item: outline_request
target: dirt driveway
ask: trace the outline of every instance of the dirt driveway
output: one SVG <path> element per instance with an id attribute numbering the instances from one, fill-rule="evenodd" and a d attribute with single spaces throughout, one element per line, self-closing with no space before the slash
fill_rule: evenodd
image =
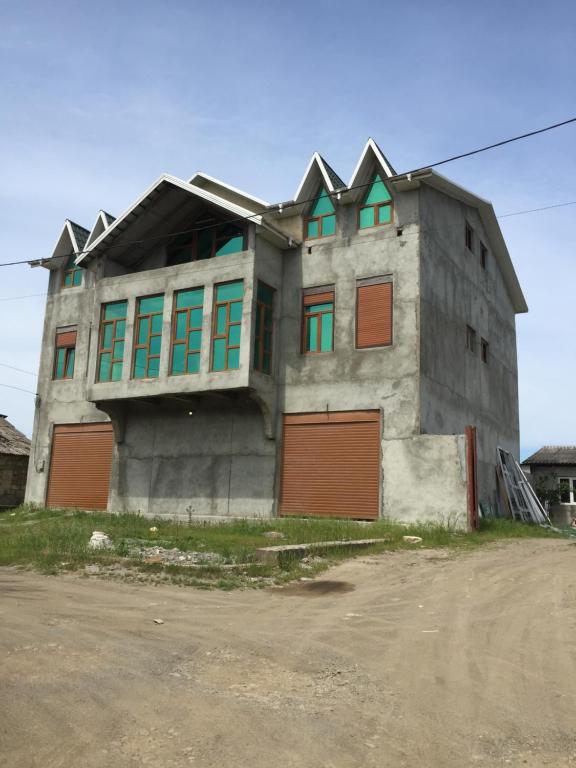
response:
<path id="1" fill-rule="evenodd" d="M 77 577 L 45 577 L 5 570 L 0 572 L 0 765 L 12 768 L 89 768 L 199 766 L 271 768 L 281 766 L 348 768 L 352 766 L 462 768 L 466 766 L 576 766 L 576 544 L 561 541 L 524 540 L 457 556 L 437 551 L 385 554 L 346 562 L 317 580 L 268 591 L 205 592 L 171 587 L 133 586 Z"/>

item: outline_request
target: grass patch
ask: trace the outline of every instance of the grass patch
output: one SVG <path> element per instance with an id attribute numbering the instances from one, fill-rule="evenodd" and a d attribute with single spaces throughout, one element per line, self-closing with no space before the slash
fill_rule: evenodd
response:
<path id="1" fill-rule="evenodd" d="M 362 554 L 401 549 L 414 549 L 401 538 L 406 535 L 421 536 L 425 547 L 467 549 L 498 540 L 527 537 L 550 538 L 561 535 L 549 530 L 505 520 L 484 520 L 479 531 L 470 533 L 432 524 L 405 525 L 383 520 L 368 524 L 340 520 L 310 519 L 239 520 L 215 523 L 196 522 L 188 523 L 159 518 L 153 519 L 134 514 L 89 513 L 79 511 L 55 510 L 23 506 L 11 512 L 0 513 L 0 565 L 32 567 L 47 573 L 79 570 L 89 566 L 100 566 L 96 573 L 131 580 L 228 589 L 246 585 L 259 586 L 283 582 L 305 575 L 314 575 L 332 562 Z M 285 560 L 280 567 L 255 563 L 255 550 L 263 546 L 386 537 L 386 542 L 361 551 L 330 549 L 317 557 L 312 555 L 308 562 Z M 217 553 L 222 559 L 222 564 L 206 564 L 193 568 L 171 564 L 145 563 L 129 554 L 135 540 L 146 546 L 157 546 L 191 552 Z M 114 550 L 93 551 L 86 546 L 94 529 L 106 532 L 115 544 Z M 284 538 L 270 541 L 264 534 L 270 531 L 280 531 Z"/>

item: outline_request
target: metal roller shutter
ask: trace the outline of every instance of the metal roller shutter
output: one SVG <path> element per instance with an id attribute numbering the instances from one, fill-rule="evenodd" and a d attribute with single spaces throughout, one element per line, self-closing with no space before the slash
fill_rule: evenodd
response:
<path id="1" fill-rule="evenodd" d="M 106 509 L 107 505 L 113 443 L 113 432 L 111 423 L 85 423 L 69 425 L 58 425 L 54 427 L 47 498 L 47 507 L 76 507 L 82 509 Z"/>
<path id="2" fill-rule="evenodd" d="M 381 282 L 357 286 L 357 311 L 356 344 L 357 348 L 365 348 L 379 346 L 387 346 L 392 344 L 393 326 L 393 287 L 392 282 Z"/>
<path id="3" fill-rule="evenodd" d="M 376 519 L 379 513 L 380 445 L 380 415 L 378 411 L 343 412 L 285 415 L 284 420 L 280 507 L 280 515 L 307 515 L 362 519 Z"/>

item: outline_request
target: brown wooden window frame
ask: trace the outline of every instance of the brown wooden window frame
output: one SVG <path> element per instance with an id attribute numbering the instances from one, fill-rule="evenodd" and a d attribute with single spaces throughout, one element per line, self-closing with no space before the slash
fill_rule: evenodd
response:
<path id="1" fill-rule="evenodd" d="M 126 315 L 123 317 L 114 318 L 107 320 L 105 318 L 106 307 L 110 304 L 114 304 L 119 302 L 108 302 L 101 305 L 100 316 L 100 323 L 97 360 L 96 373 L 96 383 L 107 383 L 120 380 L 112 378 L 113 365 L 119 363 L 123 366 L 126 349 L 126 329 L 128 305 L 126 301 Z M 110 358 L 109 371 L 110 377 L 105 379 L 100 377 L 100 371 L 102 354 L 110 354 Z M 104 347 L 103 343 L 107 326 L 112 326 L 111 347 Z M 121 358 L 114 358 L 114 351 L 115 343 L 124 342 L 124 352 Z M 116 336 L 117 325 L 120 321 L 124 323 L 124 336 Z"/>
<path id="2" fill-rule="evenodd" d="M 189 336 L 191 331 L 199 331 L 201 334 L 203 330 L 203 319 L 204 300 L 199 304 L 183 308 L 177 308 L 177 295 L 202 288 L 204 296 L 204 285 L 197 288 L 183 289 L 175 291 L 173 297 L 173 303 L 170 346 L 169 375 L 173 376 L 192 375 L 197 375 L 201 370 L 188 372 L 188 360 L 190 355 L 196 354 L 201 356 L 201 350 L 188 350 Z M 175 347 L 184 345 L 185 351 L 184 358 L 185 370 L 181 372 L 173 372 L 173 360 Z M 176 339 L 177 323 L 178 315 L 186 314 L 186 326 L 184 339 Z M 200 326 L 191 326 L 191 316 L 193 311 L 198 309 L 202 310 Z"/>
<path id="3" fill-rule="evenodd" d="M 262 281 L 257 281 L 256 292 L 256 303 L 255 336 L 254 369 L 266 375 L 272 375 L 273 355 L 274 309 L 274 303 L 275 289 Z M 270 291 L 272 295 L 272 302 L 268 304 L 258 298 L 258 288 L 261 285 Z M 264 369 L 264 354 L 268 354 L 270 362 L 270 371 Z M 268 351 L 265 350 L 265 342 L 267 335 L 270 340 L 270 347 Z M 270 310 L 270 314 L 271 320 L 269 324 L 265 323 L 267 312 L 266 310 Z M 259 325 L 260 332 L 257 331 Z"/>
<path id="4" fill-rule="evenodd" d="M 325 354 L 334 352 L 335 328 L 335 290 L 333 286 L 322 287 L 304 290 L 302 304 L 301 353 L 307 355 Z M 332 324 L 331 347 L 329 350 L 321 350 L 322 316 L 332 314 Z M 312 318 L 318 318 L 317 337 L 317 350 L 307 350 L 306 345 L 308 326 Z M 308 312 L 307 307 L 325 303 L 332 303 L 332 310 L 325 310 L 318 312 Z"/>
<path id="5" fill-rule="evenodd" d="M 481 349 L 481 359 L 483 363 L 488 364 L 489 360 L 489 342 L 481 336 L 480 351 Z"/>
<path id="6" fill-rule="evenodd" d="M 66 330 L 57 330 L 55 340 L 55 348 L 52 377 L 55 381 L 69 380 L 73 379 L 74 375 L 75 361 L 75 355 L 77 340 L 77 328 L 74 327 Z M 58 362 L 59 352 L 64 349 L 63 373 L 62 377 L 57 375 L 58 369 Z M 71 375 L 67 374 L 71 355 L 73 355 Z"/>
<path id="7" fill-rule="evenodd" d="M 227 236 L 219 234 L 226 226 L 236 226 L 233 222 L 219 222 L 218 224 L 210 225 L 198 230 L 191 232 L 189 240 L 178 248 L 179 251 L 190 249 L 191 255 L 191 259 L 181 262 L 176 264 L 187 263 L 215 258 L 218 247 L 221 242 L 226 240 Z M 198 258 L 200 236 L 206 232 L 210 232 L 211 238 L 210 255 L 202 260 Z M 245 227 L 237 226 L 238 231 L 238 236 L 243 238 L 242 251 L 236 251 L 233 253 L 240 253 L 246 250 L 247 246 L 247 230 Z M 167 249 L 170 252 L 170 243 Z M 167 261 L 171 260 L 168 255 Z"/>
<path id="8" fill-rule="evenodd" d="M 465 223 L 465 243 L 466 247 L 470 252 L 474 253 L 474 246 L 475 234 L 474 229 L 467 220 Z"/>
<path id="9" fill-rule="evenodd" d="M 244 298 L 244 285 L 242 280 L 234 280 L 214 285 L 211 336 L 210 365 L 211 372 L 220 373 L 239 369 L 240 365 L 236 368 L 230 368 L 228 365 L 230 349 L 241 349 L 241 338 L 239 344 L 229 344 L 230 327 L 238 326 L 242 327 L 242 315 L 239 321 L 231 321 L 230 316 L 231 305 L 240 302 L 243 306 Z M 241 281 L 243 285 L 243 294 L 242 299 L 231 299 L 217 300 L 217 290 L 220 286 Z M 215 341 L 225 340 L 225 367 L 221 369 L 214 369 Z M 218 308 L 226 305 L 226 312 L 225 331 L 217 333 L 218 317 Z"/>
<path id="10" fill-rule="evenodd" d="M 485 270 L 487 269 L 488 249 L 486 245 L 480 240 L 480 264 L 482 269 Z"/>
<path id="11" fill-rule="evenodd" d="M 134 337 L 132 361 L 132 378 L 136 380 L 157 379 L 159 376 L 160 370 L 157 376 L 150 376 L 148 373 L 150 360 L 154 359 L 158 359 L 158 369 L 160 369 L 161 345 L 159 354 L 150 354 L 151 341 L 153 337 L 160 337 L 161 340 L 163 334 L 162 329 L 158 332 L 152 333 L 152 318 L 159 315 L 163 318 L 164 308 L 160 311 L 141 313 L 139 312 L 140 302 L 144 299 L 158 298 L 162 297 L 164 300 L 164 294 L 155 294 L 137 298 L 134 325 Z M 146 375 L 139 377 L 135 376 L 135 371 L 137 352 L 141 349 L 146 349 Z M 143 319 L 149 319 L 149 327 L 146 342 L 137 342 L 140 335 L 140 324 Z"/>
<path id="12" fill-rule="evenodd" d="M 371 278 L 359 279 L 356 284 L 356 300 L 355 323 L 355 348 L 358 350 L 383 348 L 393 346 L 394 342 L 394 312 L 393 308 L 394 296 L 394 281 L 392 275 L 388 275 Z M 360 304 L 360 288 L 372 285 L 381 285 L 383 284 L 389 284 L 391 293 L 390 298 L 390 341 L 377 344 L 366 344 L 360 345 L 358 338 L 358 319 Z"/>
<path id="13" fill-rule="evenodd" d="M 363 204 L 357 207 L 357 227 L 358 231 L 370 230 L 378 227 L 394 225 L 394 202 L 392 198 L 391 200 L 369 204 Z M 374 219 L 375 223 L 369 226 L 361 227 L 360 224 L 360 219 L 361 211 L 368 208 L 378 209 L 374 211 Z M 382 208 L 390 208 L 390 221 L 379 222 L 379 210 Z"/>
<path id="14" fill-rule="evenodd" d="M 336 212 L 317 215 L 319 216 L 312 216 L 304 217 L 304 221 L 303 238 L 306 240 L 313 240 L 335 236 L 336 231 L 330 233 L 326 235 L 323 234 L 323 220 L 328 217 L 334 217 L 336 220 Z M 318 235 L 308 235 L 308 224 L 314 221 L 318 222 Z"/>

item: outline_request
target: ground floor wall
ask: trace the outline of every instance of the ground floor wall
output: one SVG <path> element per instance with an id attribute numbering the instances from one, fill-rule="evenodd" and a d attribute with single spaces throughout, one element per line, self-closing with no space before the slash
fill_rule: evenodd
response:
<path id="1" fill-rule="evenodd" d="M 533 466 L 527 476 L 532 486 L 536 490 L 539 488 L 554 490 L 558 489 L 561 479 L 569 479 L 574 489 L 569 497 L 575 503 L 554 503 L 549 505 L 548 511 L 551 521 L 555 525 L 565 526 L 571 524 L 572 520 L 576 519 L 576 465 L 549 465 Z"/>
<path id="2" fill-rule="evenodd" d="M 24 455 L 0 454 L 0 510 L 15 507 L 22 503 L 25 495 L 26 481 L 29 457 Z"/>
<path id="3" fill-rule="evenodd" d="M 107 509 L 114 512 L 132 512 L 171 519 L 271 518 L 279 514 L 283 468 L 287 461 L 282 428 L 273 440 L 267 436 L 264 417 L 258 405 L 245 394 L 237 397 L 212 396 L 188 404 L 185 400 L 127 401 L 108 409 L 109 415 L 95 409 L 83 415 L 84 422 L 111 419 L 114 430 L 114 442 Z M 339 425 L 340 452 L 335 454 L 340 464 L 337 472 L 331 470 L 329 483 L 341 484 L 341 497 L 349 493 L 354 481 L 364 483 L 365 461 L 375 462 L 375 468 L 368 478 L 376 490 L 366 495 L 377 503 L 363 514 L 355 498 L 355 509 L 310 508 L 301 507 L 301 514 L 373 519 L 377 516 L 407 522 L 422 520 L 467 527 L 467 485 L 465 439 L 463 435 L 424 435 L 382 440 L 384 415 L 377 409 L 360 413 L 375 419 L 375 439 L 361 445 L 363 453 L 359 453 L 358 433 L 354 427 L 348 444 Z M 38 447 L 29 476 L 27 500 L 39 504 L 45 503 L 50 471 L 50 446 L 55 424 L 46 422 L 38 433 Z M 314 483 L 323 465 L 319 460 L 315 471 L 308 471 L 302 482 Z M 332 422 L 332 415 L 322 411 L 311 423 Z M 315 464 L 314 450 L 309 457 L 297 451 L 296 460 Z M 292 476 L 300 477 L 298 466 L 289 467 Z M 346 411 L 333 416 L 346 420 Z M 59 418 L 58 423 L 70 423 L 71 419 Z M 330 431 L 322 439 L 331 441 Z"/>

